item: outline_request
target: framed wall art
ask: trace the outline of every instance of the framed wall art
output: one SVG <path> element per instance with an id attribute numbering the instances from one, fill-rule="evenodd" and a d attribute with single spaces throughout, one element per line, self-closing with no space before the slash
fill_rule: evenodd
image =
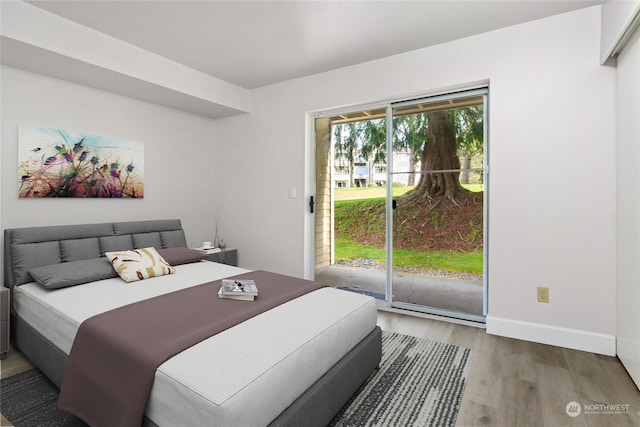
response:
<path id="1" fill-rule="evenodd" d="M 20 125 L 18 131 L 18 198 L 75 197 L 73 198 L 144 198 L 144 143 L 51 128 Z"/>

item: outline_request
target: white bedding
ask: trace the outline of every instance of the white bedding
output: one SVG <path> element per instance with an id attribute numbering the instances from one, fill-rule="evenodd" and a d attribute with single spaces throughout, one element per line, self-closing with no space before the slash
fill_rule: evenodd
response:
<path id="1" fill-rule="evenodd" d="M 291 403 L 376 326 L 376 304 L 373 298 L 331 288 L 323 288 L 280 306 L 206 340 L 169 359 L 158 368 L 146 412 L 147 417 L 160 426 L 197 425 L 230 425 L 255 426 L 268 424 Z M 33 283 L 15 287 L 14 306 L 20 316 L 68 355 L 80 323 L 91 316 L 130 303 L 179 289 L 246 272 L 247 270 L 216 263 L 204 261 L 197 263 L 177 266 L 174 274 L 127 284 L 118 278 L 52 291 Z"/>

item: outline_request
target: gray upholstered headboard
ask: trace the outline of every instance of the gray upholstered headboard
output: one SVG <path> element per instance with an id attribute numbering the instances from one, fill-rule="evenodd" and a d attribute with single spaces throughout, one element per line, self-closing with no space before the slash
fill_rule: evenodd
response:
<path id="1" fill-rule="evenodd" d="M 136 249 L 152 246 L 157 248 L 186 247 L 185 235 L 179 219 L 160 220 L 53 226 L 6 229 L 4 233 L 4 286 L 11 287 L 34 281 L 28 271 L 33 268 L 48 265 L 94 258 L 104 256 L 105 252 Z"/>

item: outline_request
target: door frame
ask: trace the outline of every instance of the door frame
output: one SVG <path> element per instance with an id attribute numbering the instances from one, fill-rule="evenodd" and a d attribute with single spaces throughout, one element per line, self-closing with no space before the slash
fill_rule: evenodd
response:
<path id="1" fill-rule="evenodd" d="M 411 97 L 398 98 L 394 101 L 390 100 L 344 108 L 335 108 L 307 113 L 305 119 L 305 197 L 304 204 L 305 208 L 304 223 L 304 278 L 311 280 L 315 280 L 315 213 L 311 212 L 308 203 L 311 196 L 315 197 L 316 187 L 316 147 L 315 120 L 319 118 L 358 112 L 365 110 L 382 109 L 387 109 L 386 120 L 387 129 L 391 129 L 393 117 L 393 107 L 416 99 L 441 99 L 450 97 L 457 93 L 469 94 L 474 92 L 483 93 L 484 124 L 483 129 L 484 137 L 483 160 L 484 164 L 483 179 L 484 186 L 483 215 L 483 316 L 472 315 L 466 316 L 462 313 L 457 319 L 480 323 L 484 323 L 489 310 L 488 298 L 489 288 L 488 284 L 489 266 L 489 178 L 489 133 L 490 119 L 489 102 L 490 92 L 488 83 L 458 88 L 454 90 L 438 92 Z M 387 224 L 387 241 L 386 245 L 387 266 L 392 266 L 392 251 L 388 249 L 392 244 L 392 212 L 392 195 L 391 176 L 393 169 L 393 160 L 388 155 L 387 164 L 387 202 L 386 206 Z M 396 304 L 392 305 L 391 296 L 393 269 L 386 267 L 385 301 L 378 301 L 378 307 L 392 309 Z M 433 314 L 438 316 L 451 317 L 451 311 L 434 309 L 422 314 Z M 387 145 L 391 138 L 391 133 L 387 132 Z M 398 308 L 414 311 L 409 308 L 399 306 Z M 388 144 L 387 153 L 391 152 Z"/>
<path id="2" fill-rule="evenodd" d="M 319 118 L 326 118 L 342 114 L 346 115 L 367 110 L 385 109 L 389 101 L 383 101 L 374 103 L 350 107 L 328 109 L 315 112 L 310 112 L 305 114 L 305 164 L 304 231 L 304 278 L 310 280 L 315 280 L 316 255 L 315 244 L 315 235 L 316 214 L 310 210 L 310 197 L 316 197 L 316 179 L 317 175 L 316 164 L 316 137 L 315 120 Z M 332 239 L 331 257 L 333 260 L 333 241 Z M 333 187 L 331 193 L 333 199 Z"/>

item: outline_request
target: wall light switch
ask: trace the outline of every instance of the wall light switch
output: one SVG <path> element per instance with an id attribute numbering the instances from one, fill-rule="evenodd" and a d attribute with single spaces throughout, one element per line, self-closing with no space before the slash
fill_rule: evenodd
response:
<path id="1" fill-rule="evenodd" d="M 297 197 L 297 190 L 296 186 L 291 186 L 289 189 L 289 198 L 294 199 Z"/>

